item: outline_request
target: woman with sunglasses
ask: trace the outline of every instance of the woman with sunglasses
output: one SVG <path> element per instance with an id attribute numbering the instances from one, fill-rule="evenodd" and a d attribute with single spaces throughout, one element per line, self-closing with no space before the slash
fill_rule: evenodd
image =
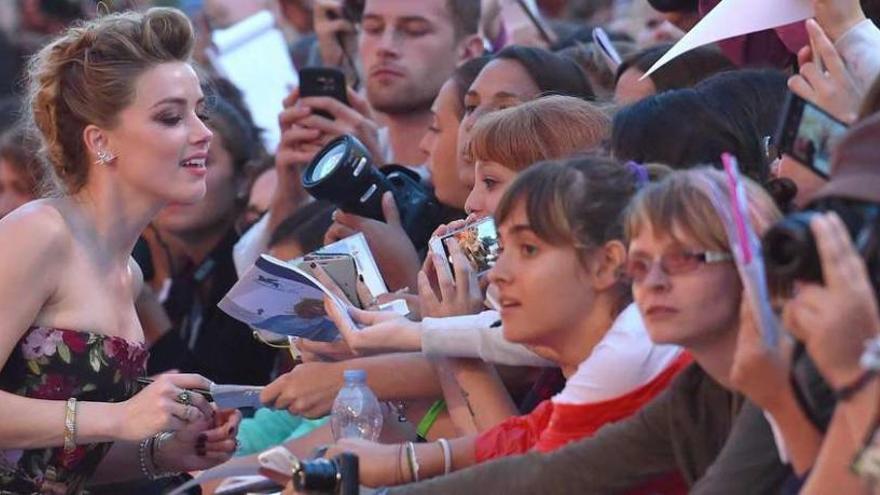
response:
<path id="1" fill-rule="evenodd" d="M 625 257 L 621 215 L 638 182 L 632 171 L 606 158 L 584 157 L 562 162 L 544 162 L 527 170 L 514 181 L 502 199 L 495 214 L 503 249 L 496 264 L 489 273 L 490 282 L 498 287 L 504 336 L 510 341 L 527 345 L 560 367 L 567 379 L 566 387 L 551 400 L 545 401 L 529 415 L 511 418 L 481 434 L 424 444 L 384 445 L 344 439 L 330 451 L 352 450 L 360 456 L 361 482 L 368 485 L 404 483 L 435 476 L 488 460 L 535 450 L 544 452 L 555 450 L 572 441 L 590 435 L 605 424 L 629 416 L 665 388 L 668 382 L 691 361 L 677 346 L 651 344 L 637 309 L 631 302 L 628 283 L 622 272 Z"/>
<path id="2" fill-rule="evenodd" d="M 711 198 L 718 197 L 722 205 L 730 204 L 725 174 L 708 168 L 675 172 L 659 183 L 645 187 L 629 205 L 624 224 L 629 243 L 627 271 L 632 281 L 633 296 L 652 340 L 658 344 L 682 345 L 697 361 L 675 378 L 668 390 L 631 417 L 605 426 L 591 436 L 549 454 L 534 453 L 500 460 L 442 478 L 388 491 L 392 493 L 463 493 L 474 492 L 516 494 L 612 493 L 632 488 L 651 476 L 677 469 L 689 486 L 689 493 L 776 493 L 787 471 L 779 462 L 771 435 L 743 437 L 740 433 L 764 421 L 760 411 L 731 390 L 730 374 L 739 338 L 742 285 L 730 256 L 730 244 Z M 761 233 L 781 217 L 771 198 L 758 185 L 746 180 L 746 195 L 751 223 Z"/>

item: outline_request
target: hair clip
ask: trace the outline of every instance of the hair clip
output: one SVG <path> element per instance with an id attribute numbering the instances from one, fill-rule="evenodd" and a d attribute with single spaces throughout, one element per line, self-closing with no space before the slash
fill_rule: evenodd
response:
<path id="1" fill-rule="evenodd" d="M 630 172 L 635 176 L 637 189 L 642 187 L 650 181 L 649 176 L 647 168 L 643 165 L 634 161 L 628 161 L 625 165 Z"/>

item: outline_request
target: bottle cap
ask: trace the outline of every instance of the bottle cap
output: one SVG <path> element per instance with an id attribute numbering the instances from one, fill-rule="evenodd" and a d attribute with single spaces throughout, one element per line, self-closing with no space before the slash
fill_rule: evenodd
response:
<path id="1" fill-rule="evenodd" d="M 352 369 L 344 371 L 344 378 L 345 382 L 358 382 L 363 383 L 366 379 L 366 371 L 361 369 Z"/>

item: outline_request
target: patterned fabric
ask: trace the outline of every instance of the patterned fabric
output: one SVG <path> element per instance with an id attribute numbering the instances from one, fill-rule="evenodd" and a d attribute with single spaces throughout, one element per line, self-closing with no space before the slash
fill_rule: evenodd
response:
<path id="1" fill-rule="evenodd" d="M 82 401 L 105 402 L 122 402 L 138 392 L 136 378 L 144 376 L 148 354 L 143 345 L 120 338 L 79 331 L 34 327 L 23 336 L 0 372 L 0 389 L 18 395 L 36 399 L 63 400 L 74 397 Z M 12 493 L 21 494 L 43 493 L 68 495 L 79 494 L 111 446 L 111 443 L 78 445 L 71 453 L 64 453 L 63 447 L 25 450 L 0 450 L 0 494 Z M 63 417 L 59 417 L 58 430 L 63 430 Z"/>

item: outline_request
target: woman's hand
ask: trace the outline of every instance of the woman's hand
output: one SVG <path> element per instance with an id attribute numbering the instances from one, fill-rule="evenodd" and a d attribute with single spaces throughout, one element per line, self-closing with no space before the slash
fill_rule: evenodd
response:
<path id="1" fill-rule="evenodd" d="M 236 450 L 236 436 L 242 416 L 238 410 L 222 410 L 216 412 L 215 420 L 208 419 L 189 424 L 186 428 L 176 432 L 165 442 L 157 446 L 155 463 L 162 471 L 182 472 L 207 469 L 230 459 Z"/>
<path id="2" fill-rule="evenodd" d="M 804 342 L 807 350 L 825 379 L 836 389 L 852 384 L 862 373 L 859 361 L 866 340 L 880 333 L 880 317 L 874 292 L 870 283 L 864 262 L 853 245 L 846 227 L 834 212 L 812 218 L 811 228 L 815 237 L 822 266 L 824 285 L 811 283 L 800 286 L 794 298 L 785 305 L 783 314 L 786 326 L 795 337 Z"/>
<path id="3" fill-rule="evenodd" d="M 176 431 L 185 429 L 191 424 L 210 420 L 214 411 L 205 398 L 197 392 L 186 391 L 185 389 L 210 389 L 211 381 L 199 375 L 191 374 L 169 374 L 158 375 L 155 381 L 131 398 L 118 404 L 120 413 L 118 418 L 120 439 L 135 442 L 152 436 L 163 431 Z M 183 396 L 189 400 L 189 404 L 184 403 Z"/>
<path id="4" fill-rule="evenodd" d="M 806 46 L 798 52 L 799 74 L 792 76 L 787 84 L 793 93 L 817 105 L 845 123 L 851 124 L 856 121 L 863 94 L 853 79 L 833 44 L 816 21 L 811 19 L 805 22 L 812 46 Z M 820 68 L 812 60 L 814 48 L 825 69 Z"/>
<path id="5" fill-rule="evenodd" d="M 449 271 L 445 267 L 446 262 L 439 253 L 430 252 L 421 271 L 418 276 L 418 284 L 420 300 L 420 309 L 423 317 L 444 317 L 478 313 L 483 308 L 483 296 L 477 276 L 471 264 L 465 256 L 457 240 L 451 238 L 448 242 L 448 247 L 452 260 L 452 269 L 456 275 L 454 281 Z M 430 281 L 433 277 L 438 282 L 436 291 Z"/>
<path id="6" fill-rule="evenodd" d="M 325 297 L 325 308 L 329 317 L 335 322 L 345 342 L 355 355 L 389 352 L 421 351 L 421 338 L 418 323 L 411 321 L 405 317 L 389 311 L 365 311 L 349 306 L 343 307 L 329 297 Z"/>
<path id="7" fill-rule="evenodd" d="M 746 297 L 743 297 L 740 307 L 740 320 L 738 341 L 730 376 L 732 386 L 745 395 L 761 409 L 772 412 L 786 391 L 791 392 L 791 383 L 789 379 L 792 350 L 791 341 L 785 336 L 779 339 L 779 349 L 771 349 L 766 346 L 756 325 L 751 306 Z"/>
<path id="8" fill-rule="evenodd" d="M 402 457 L 402 446 L 398 444 L 382 444 L 360 439 L 342 439 L 330 447 L 324 457 L 331 458 L 345 452 L 350 452 L 358 456 L 359 472 L 359 480 L 360 484 L 371 487 L 397 485 L 410 481 L 409 467 L 405 466 Z"/>
<path id="9" fill-rule="evenodd" d="M 318 418 L 329 413 L 336 396 L 343 385 L 343 370 L 336 363 L 313 362 L 300 364 L 265 387 L 260 397 L 262 403 L 276 409 L 286 409 L 296 415 L 300 415 L 310 418 Z"/>

